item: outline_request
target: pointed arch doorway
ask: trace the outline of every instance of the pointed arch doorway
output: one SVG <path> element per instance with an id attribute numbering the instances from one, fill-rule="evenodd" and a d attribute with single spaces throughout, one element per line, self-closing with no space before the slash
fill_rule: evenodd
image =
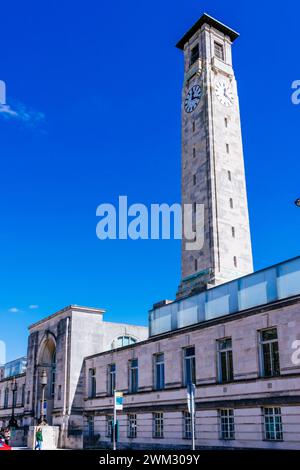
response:
<path id="1" fill-rule="evenodd" d="M 54 403 L 56 376 L 56 337 L 51 333 L 47 331 L 40 345 L 39 350 L 37 363 L 36 386 L 37 393 L 36 394 L 36 417 L 39 421 L 42 413 L 42 406 L 44 405 L 43 415 L 49 425 L 52 425 L 52 415 Z M 43 387 L 41 383 L 41 379 L 43 371 L 46 371 L 47 383 L 44 388 L 44 395 L 43 392 Z M 44 403 L 42 402 L 44 397 Z"/>

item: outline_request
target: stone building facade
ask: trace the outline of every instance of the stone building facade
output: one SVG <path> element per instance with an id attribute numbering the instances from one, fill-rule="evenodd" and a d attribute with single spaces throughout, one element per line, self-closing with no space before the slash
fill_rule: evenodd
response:
<path id="1" fill-rule="evenodd" d="M 7 426 L 13 412 L 19 424 L 25 429 L 39 420 L 42 400 L 41 373 L 46 370 L 45 411 L 48 423 L 60 427 L 60 447 L 75 448 L 106 448 L 111 446 L 114 389 L 124 393 L 124 409 L 119 414 L 119 446 L 134 448 L 183 448 L 191 446 L 191 418 L 187 406 L 187 386 L 193 383 L 196 389 L 196 443 L 198 447 L 300 449 L 300 257 L 252 274 L 252 258 L 237 88 L 232 66 L 231 44 L 238 36 L 236 32 L 205 14 L 176 45 L 184 51 L 185 72 L 182 99 L 182 203 L 204 204 L 204 247 L 200 250 L 187 250 L 184 239 L 182 247 L 182 278 L 176 300 L 158 302 L 149 313 L 149 328 L 103 321 L 104 310 L 85 307 L 70 306 L 30 326 L 29 333 L 26 372 L 15 377 L 17 391 L 12 393 L 12 377 L 0 378 L 0 426 Z"/>
<path id="2" fill-rule="evenodd" d="M 300 294 L 289 298 L 200 323 L 154 336 L 145 341 L 128 347 L 91 356 L 85 360 L 85 436 L 93 437 L 95 445 L 99 447 L 111 446 L 110 429 L 113 411 L 109 377 L 111 366 L 115 369 L 116 390 L 124 392 L 124 410 L 119 415 L 119 446 L 134 448 L 191 448 L 191 423 L 187 403 L 187 381 L 191 377 L 196 386 L 196 417 L 195 430 L 197 448 L 247 448 L 300 449 Z M 93 397 L 89 396 L 89 372 L 92 368 L 96 373 L 96 391 Z M 297 357 L 293 362 L 293 341 L 299 341 Z M 132 381 L 132 364 L 136 367 L 137 383 Z"/>
<path id="3" fill-rule="evenodd" d="M 148 335 L 148 328 L 133 325 L 107 322 L 103 320 L 104 310 L 72 305 L 61 310 L 29 327 L 29 331 L 26 373 L 15 376 L 17 384 L 17 390 L 14 395 L 11 388 L 13 377 L 8 377 L 0 381 L 0 427 L 8 426 L 12 413 L 13 395 L 15 402 L 14 412 L 19 425 L 26 428 L 31 425 L 36 424 L 41 414 L 41 404 L 42 396 L 41 375 L 44 369 L 47 373 L 47 385 L 45 391 L 45 413 L 48 424 L 60 426 L 60 447 L 82 447 L 83 409 L 84 404 L 83 399 L 84 358 L 90 354 L 108 350 L 116 346 L 125 339 L 129 342 L 134 342 L 146 339 Z"/>

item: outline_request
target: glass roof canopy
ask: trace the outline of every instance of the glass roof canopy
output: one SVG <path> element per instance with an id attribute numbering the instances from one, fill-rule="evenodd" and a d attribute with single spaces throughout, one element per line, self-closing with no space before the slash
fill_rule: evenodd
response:
<path id="1" fill-rule="evenodd" d="M 189 297 L 172 302 L 158 308 L 153 308 L 149 314 L 150 337 L 156 335 L 192 325 L 243 311 L 268 304 L 278 300 L 285 299 L 293 296 L 300 295 L 300 256 L 227 283 L 207 290 Z"/>

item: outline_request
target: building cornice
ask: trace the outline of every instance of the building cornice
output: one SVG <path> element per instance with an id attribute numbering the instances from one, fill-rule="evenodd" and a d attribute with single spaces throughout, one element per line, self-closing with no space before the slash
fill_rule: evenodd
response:
<path id="1" fill-rule="evenodd" d="M 74 311 L 78 312 L 95 314 L 102 315 L 105 313 L 105 309 L 103 309 L 91 307 L 80 306 L 75 304 L 72 304 L 38 321 L 30 325 L 28 328 L 30 330 L 50 320 L 51 319 L 56 317 L 69 311 L 71 313 Z"/>

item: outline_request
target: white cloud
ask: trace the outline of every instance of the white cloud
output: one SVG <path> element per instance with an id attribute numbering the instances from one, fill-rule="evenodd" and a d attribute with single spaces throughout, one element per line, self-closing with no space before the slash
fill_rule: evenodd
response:
<path id="1" fill-rule="evenodd" d="M 18 117 L 17 112 L 11 109 L 10 106 L 4 104 L 0 104 L 0 115 L 4 115 L 3 116 L 8 118 L 11 117 Z"/>
<path id="2" fill-rule="evenodd" d="M 30 304 L 32 305 L 29 305 L 29 309 L 38 309 L 39 307 L 39 305 L 34 304 Z"/>
<path id="3" fill-rule="evenodd" d="M 14 313 L 16 313 L 20 311 L 18 308 L 14 307 L 13 307 L 9 309 L 9 312 Z"/>
<path id="4" fill-rule="evenodd" d="M 45 116 L 43 113 L 39 112 L 26 108 L 26 106 L 21 103 L 16 103 L 15 105 L 11 106 L 7 104 L 0 104 L 0 117 L 2 116 L 5 120 L 14 119 L 20 121 L 28 125 L 35 126 L 44 120 Z"/>

